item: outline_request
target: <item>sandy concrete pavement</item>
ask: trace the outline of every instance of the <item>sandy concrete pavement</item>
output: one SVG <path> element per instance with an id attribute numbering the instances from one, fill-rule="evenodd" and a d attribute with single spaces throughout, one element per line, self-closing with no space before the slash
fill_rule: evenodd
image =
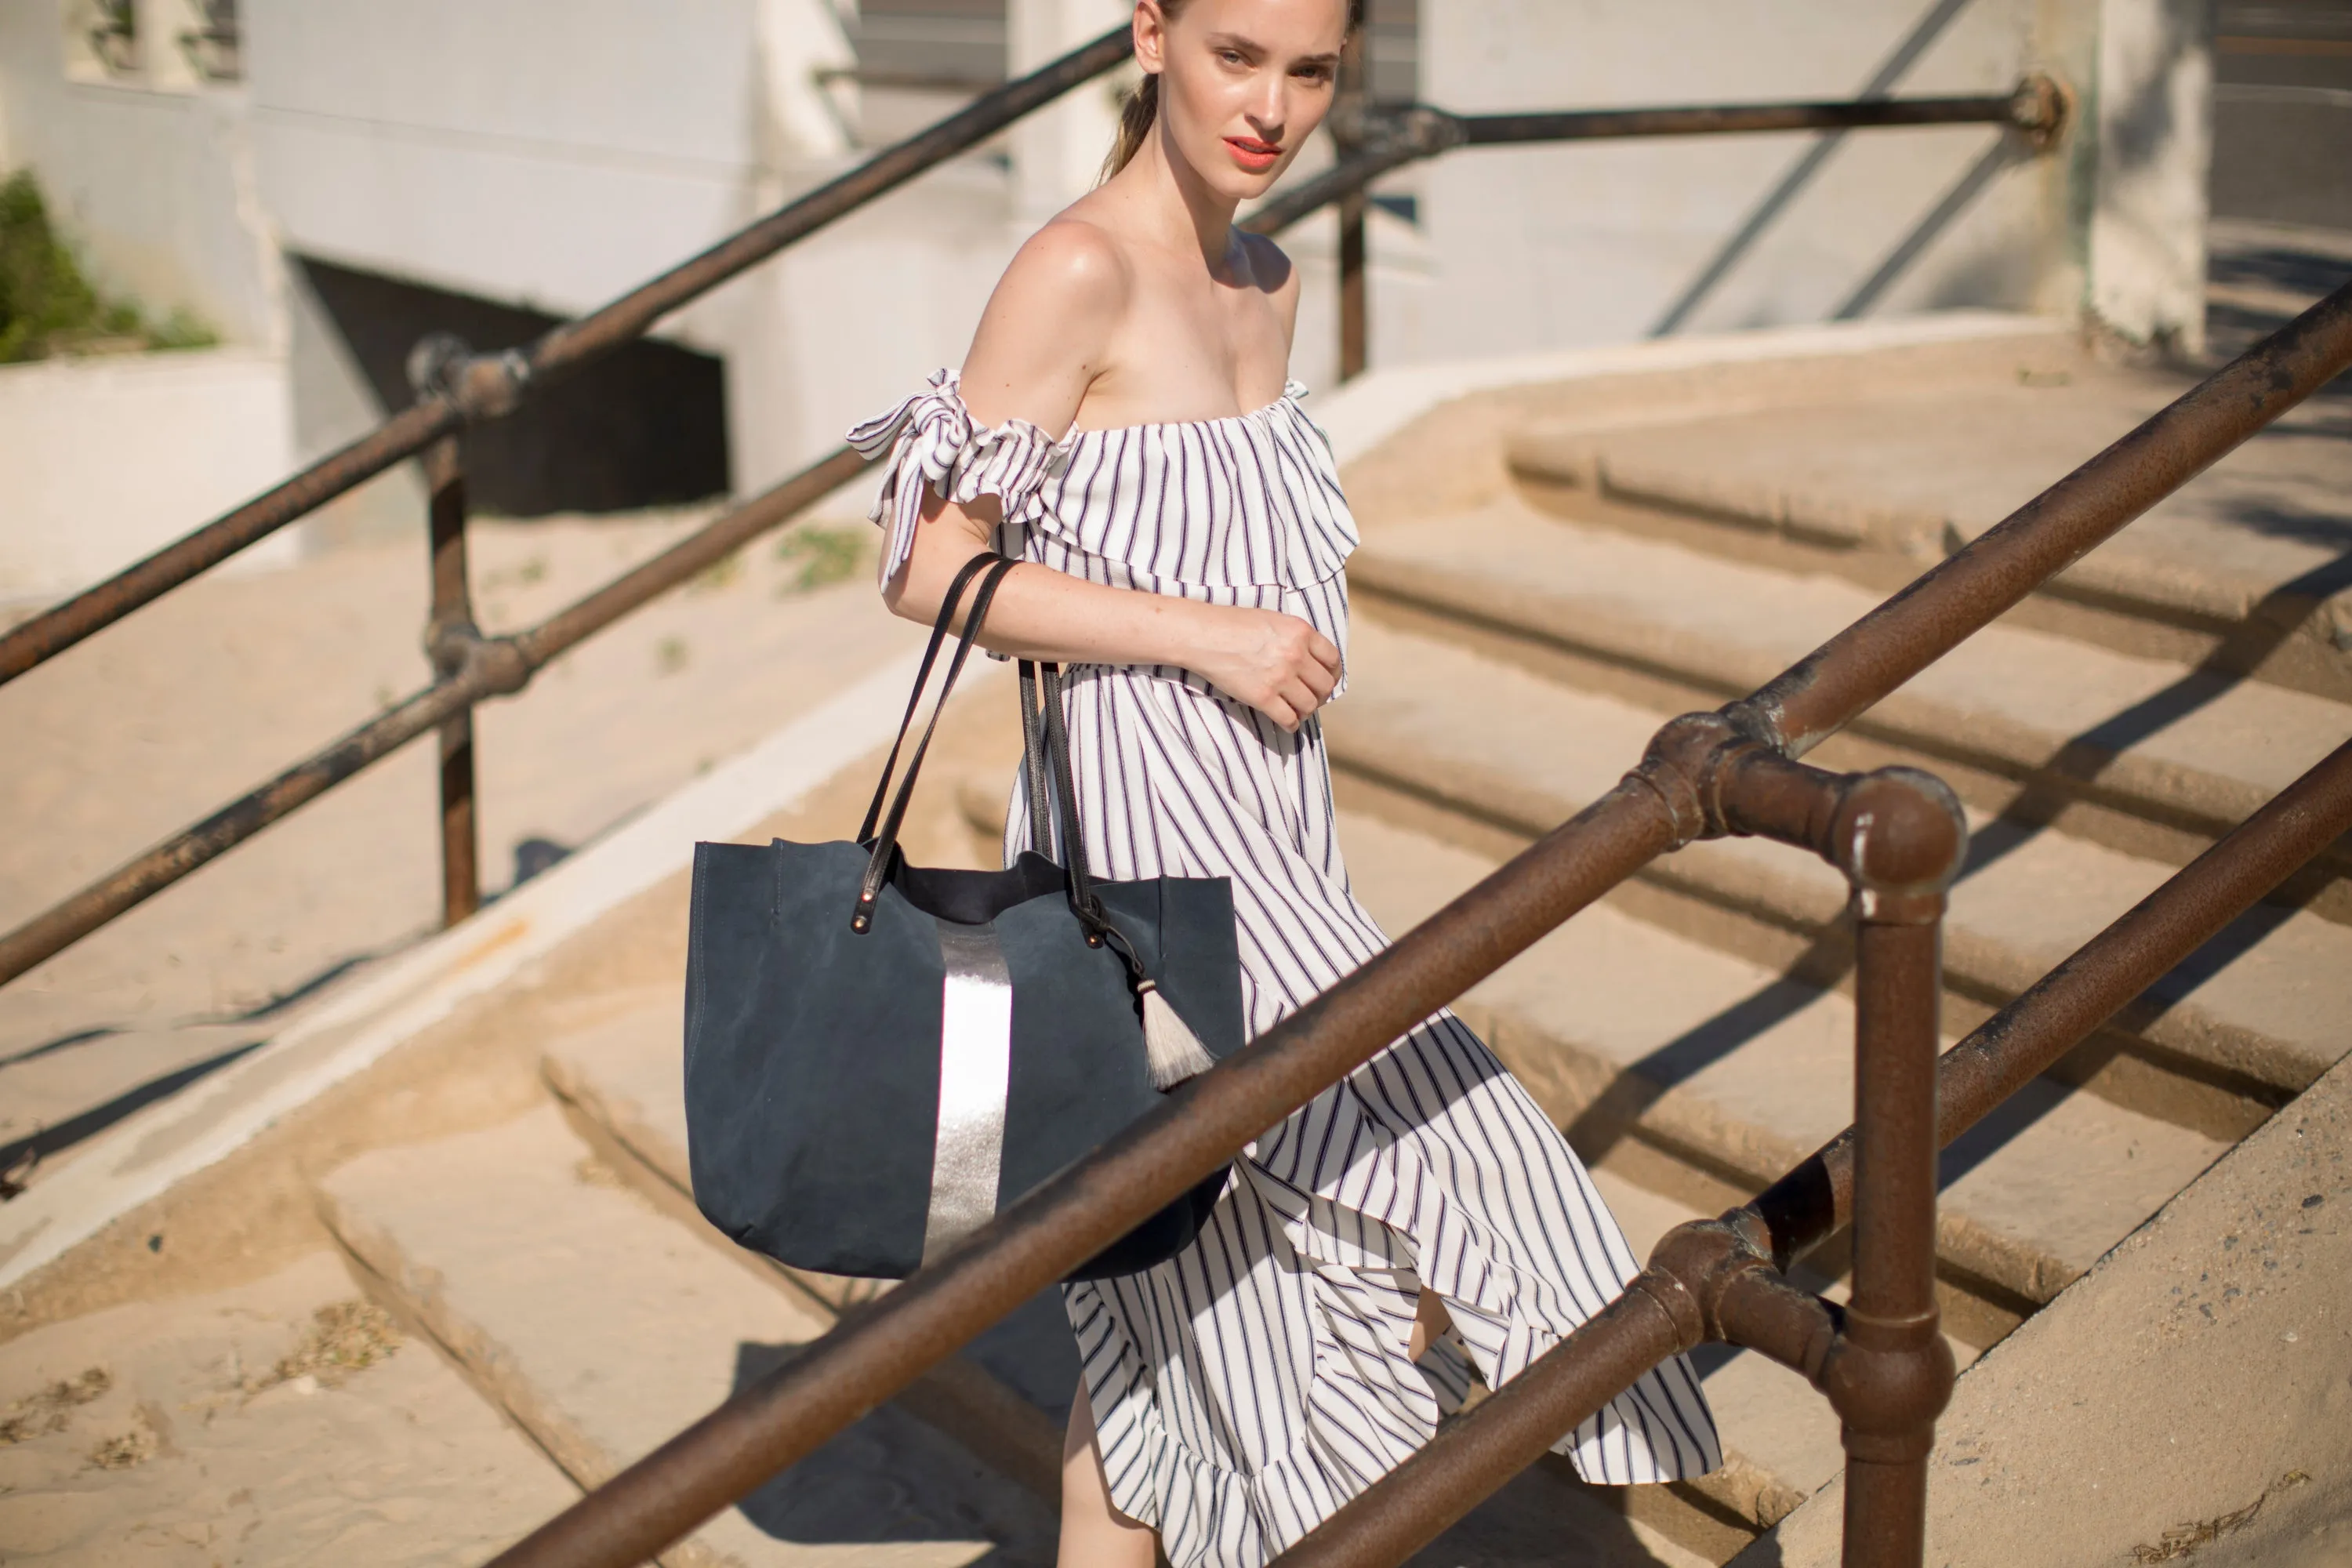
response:
<path id="1" fill-rule="evenodd" d="M 321 1248 L 264 1279 L 180 1301 L 130 1304 L 36 1331 L 0 1347 L 0 1557 L 16 1564 L 211 1568 L 301 1562 L 373 1568 L 479 1559 L 579 1495 L 551 1462 L 479 1399 L 428 1342 L 410 1337 L 363 1299 L 340 1258 Z"/>
<path id="2" fill-rule="evenodd" d="M 416 543 L 351 547 L 284 571 L 204 578 L 0 690 L 0 820 L 32 826 L 0 847 L 0 928 L 14 925 L 380 710 L 430 679 L 417 639 L 426 607 L 423 548 Z M 346 973 L 429 932 L 437 921 L 439 878 L 433 750 L 419 742 L 0 991 L 0 1148 L 226 1062 Z M 813 706 L 920 634 L 883 612 L 870 587 L 870 526 L 836 518 L 766 540 L 564 657 L 519 697 L 485 706 L 477 720 L 483 878 L 490 894 L 512 884 L 524 861 L 570 851 Z M 478 523 L 472 533 L 478 615 L 493 634 L 530 624 L 675 540 L 710 514 L 704 509 L 650 516 Z M 47 1152 L 31 1180 L 71 1155 Z"/>

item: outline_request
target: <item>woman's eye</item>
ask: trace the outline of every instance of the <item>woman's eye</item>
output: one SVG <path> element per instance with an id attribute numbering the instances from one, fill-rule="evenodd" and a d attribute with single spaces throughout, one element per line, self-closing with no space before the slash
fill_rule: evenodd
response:
<path id="1" fill-rule="evenodd" d="M 1239 67 L 1246 63 L 1242 56 L 1236 51 L 1231 49 L 1219 51 L 1217 57 L 1220 61 L 1229 66 Z"/>

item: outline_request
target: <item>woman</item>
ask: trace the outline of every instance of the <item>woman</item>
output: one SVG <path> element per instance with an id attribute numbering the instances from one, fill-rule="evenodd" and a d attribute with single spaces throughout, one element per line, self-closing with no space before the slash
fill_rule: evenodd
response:
<path id="1" fill-rule="evenodd" d="M 1233 879 L 1249 1028 L 1258 1034 L 1382 948 L 1386 939 L 1348 891 L 1317 711 L 1345 685 L 1345 559 L 1358 540 L 1328 451 L 1284 377 L 1298 300 L 1298 275 L 1274 244 L 1232 227 L 1236 205 L 1270 187 L 1329 110 L 1349 0 L 1138 0 L 1133 26 L 1143 88 L 1127 108 L 1106 180 L 1024 244 L 991 300 L 964 368 L 852 436 L 871 455 L 896 442 L 876 520 L 885 525 L 884 596 L 896 614 L 928 623 L 959 566 L 987 548 L 1023 559 L 999 591 L 982 640 L 995 652 L 1070 665 L 1067 715 L 1088 856 L 1108 879 L 1223 875 Z M 1156 1539 L 1176 1568 L 1253 1568 L 1280 1552 L 1424 1442 L 1476 1378 L 1498 1385 L 1592 1314 L 1637 1271 L 1622 1235 L 1560 1135 L 1477 1038 L 1440 1014 L 1247 1150 L 1198 1244 L 1148 1273 L 1066 1289 L 1083 1366 L 1065 1451 L 1063 1568 L 1150 1568 Z M 1587 1479 L 1621 1484 L 1695 1476 L 1720 1462 L 1712 1422 L 1692 1371 L 1675 1359 L 1561 1442 Z M 1028 847 L 1030 812 L 1017 782 L 1004 852 Z"/>

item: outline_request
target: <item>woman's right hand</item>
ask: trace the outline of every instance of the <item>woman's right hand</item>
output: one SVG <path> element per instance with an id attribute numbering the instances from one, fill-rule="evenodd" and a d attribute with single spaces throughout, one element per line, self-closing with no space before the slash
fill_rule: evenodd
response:
<path id="1" fill-rule="evenodd" d="M 1339 647 L 1308 623 L 1295 616 L 1244 606 L 1202 606 L 1214 613 L 1202 645 L 1185 663 L 1223 691 L 1267 715 L 1286 730 L 1294 731 L 1329 698 L 1339 680 L 1341 662 Z"/>

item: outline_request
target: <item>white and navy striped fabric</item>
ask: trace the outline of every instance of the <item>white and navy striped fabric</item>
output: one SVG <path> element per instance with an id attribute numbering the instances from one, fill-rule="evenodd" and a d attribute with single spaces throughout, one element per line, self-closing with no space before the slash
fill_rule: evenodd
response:
<path id="1" fill-rule="evenodd" d="M 1477 1377 L 1497 1386 L 1601 1309 L 1638 1270 L 1622 1236 L 1566 1142 L 1486 1047 L 1449 1012 L 1439 1014 L 1259 1141 L 1242 1160 L 1200 1243 L 1150 1272 L 1066 1289 L 1114 1506 L 1157 1529 L 1174 1568 L 1257 1568 L 1420 1447 Z M 910 551 L 924 491 L 1003 500 L 1002 551 L 1103 584 L 1299 614 L 1345 648 L 1345 560 L 1358 540 L 1326 439 L 1298 407 L 1295 384 L 1272 405 L 1232 418 L 1048 435 L 1024 423 L 977 426 L 946 371 L 923 394 L 851 434 L 870 457 L 896 442 L 875 518 L 886 528 L 885 581 Z M 1293 734 L 1181 668 L 1080 665 L 1068 672 L 1067 715 L 1088 856 L 1100 877 L 1225 876 L 1233 880 L 1249 1029 L 1259 1034 L 1381 950 L 1387 940 L 1349 890 L 1318 721 Z M 1647 1376 L 1559 1445 L 1588 1480 L 1621 1484 L 1696 1477 L 1721 1463 L 1715 1426 L 1692 1369 L 1679 1357 Z M 1457 1331 L 1415 1365 L 1405 1355 L 1422 1289 L 1443 1297 Z M 1028 847 L 1030 812 L 1016 777 L 1004 852 Z"/>

